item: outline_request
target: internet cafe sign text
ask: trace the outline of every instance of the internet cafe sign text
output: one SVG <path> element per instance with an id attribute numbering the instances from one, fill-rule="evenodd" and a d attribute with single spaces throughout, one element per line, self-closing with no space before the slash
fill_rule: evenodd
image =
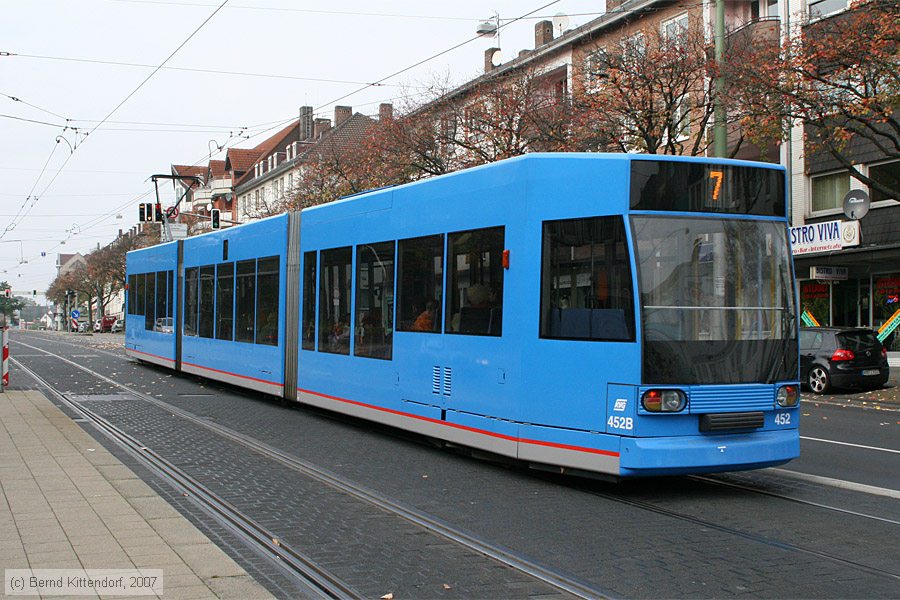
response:
<path id="1" fill-rule="evenodd" d="M 790 239 L 793 256 L 839 250 L 846 247 L 859 245 L 860 232 L 859 221 L 842 221 L 837 220 L 799 226 L 790 228 Z"/>

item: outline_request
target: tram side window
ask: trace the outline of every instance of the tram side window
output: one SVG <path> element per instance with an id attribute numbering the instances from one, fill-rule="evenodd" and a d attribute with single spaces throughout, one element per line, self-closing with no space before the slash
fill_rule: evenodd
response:
<path id="1" fill-rule="evenodd" d="M 127 309 L 128 307 L 127 314 L 136 314 L 135 298 L 136 280 L 136 275 L 132 274 L 128 276 Z"/>
<path id="2" fill-rule="evenodd" d="M 234 284 L 234 262 L 218 264 L 217 269 L 216 302 L 216 339 L 229 341 L 233 340 L 233 332 Z"/>
<path id="3" fill-rule="evenodd" d="M 319 302 L 319 351 L 348 355 L 350 348 L 351 314 L 350 303 L 351 299 L 352 251 L 350 247 L 321 251 Z"/>
<path id="4" fill-rule="evenodd" d="M 312 251 L 304 253 L 303 280 L 303 297 L 302 320 L 302 349 L 307 350 L 315 350 L 315 345 L 316 341 L 315 334 L 316 300 L 316 251 Z"/>
<path id="5" fill-rule="evenodd" d="M 133 314 L 141 316 L 145 315 L 145 274 L 142 273 L 135 276 L 136 285 L 135 286 L 134 293 Z"/>
<path id="6" fill-rule="evenodd" d="M 195 267 L 185 269 L 184 282 L 185 287 L 184 292 L 184 303 L 183 334 L 189 336 L 197 336 L 198 294 L 198 284 L 199 270 Z"/>
<path id="7" fill-rule="evenodd" d="M 256 329 L 256 343 L 260 344 L 278 346 L 279 290 L 280 260 L 278 256 L 259 259 L 257 272 Z"/>
<path id="8" fill-rule="evenodd" d="M 444 235 L 431 236 L 404 240 L 399 241 L 398 279 L 399 283 L 398 295 L 399 311 L 397 327 L 398 331 L 425 332 L 441 332 L 443 266 L 443 253 Z"/>
<path id="9" fill-rule="evenodd" d="M 154 331 L 156 296 L 156 272 L 146 273 L 145 290 L 145 329 L 148 331 Z"/>
<path id="10" fill-rule="evenodd" d="M 236 270 L 235 321 L 235 341 L 254 343 L 255 338 L 256 260 L 246 260 L 237 262 Z"/>
<path id="11" fill-rule="evenodd" d="M 380 243 L 359 245 L 357 249 L 356 304 L 354 355 L 389 360 L 392 356 L 393 313 L 394 307 L 394 264 L 395 242 L 384 242 Z"/>
<path id="12" fill-rule="evenodd" d="M 167 291 L 168 289 L 167 303 L 166 318 L 173 319 L 174 289 L 174 274 L 172 270 L 166 271 L 167 277 Z M 172 328 L 174 333 L 174 320 L 172 320 Z"/>
<path id="13" fill-rule="evenodd" d="M 621 216 L 612 216 L 549 222 L 544 223 L 543 232 L 541 298 L 541 338 L 593 340 L 634 341 L 634 305 L 630 264 L 623 220 Z"/>
<path id="14" fill-rule="evenodd" d="M 448 238 L 448 286 L 446 332 L 451 333 L 475 335 L 500 336 L 502 331 L 503 270 L 502 263 L 502 254 L 504 246 L 504 227 L 496 227 L 450 234 Z"/>
<path id="15" fill-rule="evenodd" d="M 199 273 L 199 311 L 198 336 L 205 338 L 212 338 L 214 333 L 215 289 L 215 267 L 212 265 L 201 266 Z"/>
<path id="16" fill-rule="evenodd" d="M 169 305 L 170 290 L 169 285 L 169 275 L 170 271 L 160 271 L 155 274 L 156 282 L 156 315 L 154 331 L 172 334 L 173 330 L 172 320 L 169 316 L 171 309 Z"/>

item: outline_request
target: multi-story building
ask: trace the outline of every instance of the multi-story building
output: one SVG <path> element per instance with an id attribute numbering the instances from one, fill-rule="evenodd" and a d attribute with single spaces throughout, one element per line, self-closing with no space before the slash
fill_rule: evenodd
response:
<path id="1" fill-rule="evenodd" d="M 354 113 L 350 106 L 336 106 L 334 110 L 334 125 L 329 118 L 314 118 L 312 106 L 301 107 L 296 136 L 270 138 L 262 151 L 256 157 L 251 168 L 240 178 L 235 181 L 235 190 L 239 220 L 244 221 L 282 212 L 304 176 L 304 165 L 312 155 L 333 152 L 360 143 L 374 121 L 369 117 L 360 113 Z M 382 116 L 388 110 L 391 105 L 382 105 L 381 110 Z"/>
<path id="2" fill-rule="evenodd" d="M 881 328 L 890 320 L 900 318 L 900 202 L 854 178 L 846 166 L 833 155 L 809 144 L 812 131 L 808 124 L 798 123 L 793 128 L 790 143 L 791 153 L 783 158 L 792 172 L 791 180 L 794 226 L 807 228 L 796 232 L 798 236 L 814 237 L 824 251 L 807 252 L 809 246 L 795 246 L 795 272 L 799 283 L 801 307 L 821 325 Z M 864 176 L 900 189 L 900 163 L 895 152 L 892 159 L 871 137 L 856 136 L 847 143 L 841 154 Z M 854 11 L 869 9 L 864 5 L 851 7 L 847 0 L 822 0 L 806 2 L 790 0 L 790 10 L 796 21 L 791 35 L 816 35 L 812 28 L 836 25 L 835 20 L 851 18 Z M 869 212 L 860 219 L 851 219 L 844 211 L 844 199 L 851 190 L 865 190 L 871 201 Z M 900 366 L 900 338 L 899 329 L 884 338 L 892 366 Z M 892 119 L 897 123 L 897 112 Z"/>

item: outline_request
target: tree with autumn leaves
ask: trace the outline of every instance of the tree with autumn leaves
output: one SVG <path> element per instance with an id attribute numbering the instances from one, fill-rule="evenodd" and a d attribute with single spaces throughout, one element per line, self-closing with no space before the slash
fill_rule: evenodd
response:
<path id="1" fill-rule="evenodd" d="M 46 297 L 58 305 L 65 305 L 67 293 L 75 293 L 86 308 L 89 321 L 93 322 L 95 306 L 100 319 L 106 314 L 106 308 L 113 297 L 124 289 L 126 284 L 126 255 L 129 251 L 143 247 L 150 243 L 150 236 L 141 233 L 133 235 L 122 235 L 106 246 L 97 249 L 86 255 L 84 263 L 80 263 L 72 269 L 57 276 L 46 291 Z"/>
<path id="2" fill-rule="evenodd" d="M 789 136 L 791 122 L 807 123 L 807 153 L 826 152 L 845 166 L 855 177 L 890 197 L 900 197 L 899 187 L 866 178 L 854 161 L 854 153 L 863 139 L 887 159 L 900 158 L 898 51 L 900 24 L 897 1 L 871 0 L 838 16 L 802 25 L 802 34 L 781 42 L 776 25 L 767 37 L 754 30 L 730 32 L 725 64 L 714 62 L 710 39 L 700 27 L 665 31 L 656 23 L 611 43 L 601 44 L 587 52 L 583 65 L 575 65 L 571 91 L 565 81 L 532 67 L 486 75 L 451 91 L 437 85 L 426 102 L 404 108 L 392 119 L 375 122 L 363 142 L 309 157 L 295 188 L 280 209 L 300 209 L 380 186 L 401 184 L 535 151 L 634 152 L 699 156 L 709 154 L 712 143 L 713 106 L 717 99 L 725 105 L 730 157 L 753 145 L 763 159 L 777 160 L 777 145 Z M 724 93 L 718 98 L 713 81 L 718 76 L 724 77 Z"/>
<path id="3" fill-rule="evenodd" d="M 791 122 L 805 125 L 806 155 L 827 155 L 849 171 L 852 176 L 888 198 L 900 198 L 900 181 L 872 180 L 860 167 L 858 157 L 860 150 L 873 151 L 885 159 L 900 160 L 900 4 L 895 0 L 872 0 L 865 2 L 854 2 L 846 12 L 803 25 L 800 32 L 774 52 L 749 51 L 727 65 L 729 76 L 738 81 L 743 98 L 768 98 L 771 102 L 756 114 L 786 136 Z"/>

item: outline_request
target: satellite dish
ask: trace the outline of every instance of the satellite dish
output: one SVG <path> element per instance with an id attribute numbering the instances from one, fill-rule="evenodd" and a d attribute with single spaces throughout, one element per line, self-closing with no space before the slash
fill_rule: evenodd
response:
<path id="1" fill-rule="evenodd" d="M 570 22 L 569 17 L 561 13 L 559 13 L 553 16 L 552 23 L 557 36 L 562 34 L 563 31 L 569 26 Z"/>
<path id="2" fill-rule="evenodd" d="M 499 67 L 502 63 L 502 53 L 500 49 L 495 50 L 491 56 L 491 64 L 495 67 Z"/>
<path id="3" fill-rule="evenodd" d="M 870 205 L 870 198 L 868 194 L 865 190 L 854 189 L 848 191 L 844 197 L 842 205 L 845 216 L 852 220 L 857 220 L 861 219 L 868 213 Z"/>

